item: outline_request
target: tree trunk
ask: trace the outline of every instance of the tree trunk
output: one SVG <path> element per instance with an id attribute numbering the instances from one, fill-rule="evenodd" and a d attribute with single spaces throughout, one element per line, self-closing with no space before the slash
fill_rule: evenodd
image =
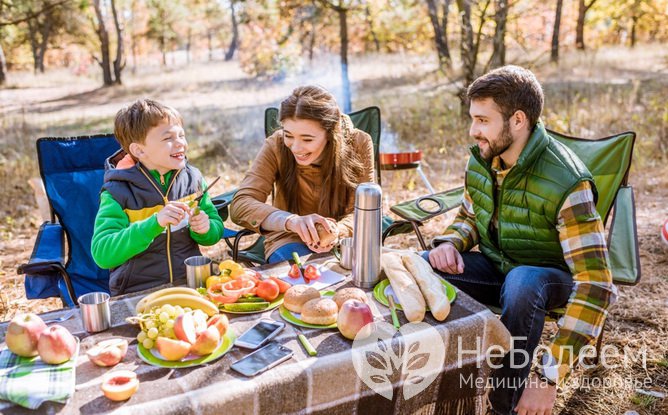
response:
<path id="1" fill-rule="evenodd" d="M 636 42 L 636 37 L 637 23 L 639 19 L 639 18 L 635 13 L 632 17 L 632 23 L 630 41 L 630 47 L 634 49 Z"/>
<path id="2" fill-rule="evenodd" d="M 98 62 L 102 68 L 103 74 L 103 82 L 105 86 L 111 86 L 113 83 L 110 63 L 109 38 L 102 13 L 101 9 L 100 0 L 93 0 L 93 5 L 98 22 L 96 30 L 100 43 L 101 58 Z"/>
<path id="3" fill-rule="evenodd" d="M 159 39 L 159 46 L 161 51 L 162 57 L 162 65 L 163 67 L 167 65 L 166 56 L 166 37 L 164 33 L 164 28 Z"/>
<path id="4" fill-rule="evenodd" d="M 373 21 L 370 10 L 370 8 L 367 3 L 365 10 L 365 16 L 369 27 L 369 31 L 375 46 L 375 50 L 376 52 L 380 52 L 380 43 L 374 28 Z"/>
<path id="5" fill-rule="evenodd" d="M 228 61 L 232 59 L 236 50 L 238 42 L 239 31 L 238 30 L 238 24 L 234 7 L 235 1 L 231 1 L 230 4 L 231 20 L 232 22 L 233 36 L 228 49 L 225 55 L 225 61 Z"/>
<path id="6" fill-rule="evenodd" d="M 191 54 L 192 34 L 192 28 L 188 27 L 187 33 L 186 52 L 187 65 L 190 65 L 191 61 Z"/>
<path id="7" fill-rule="evenodd" d="M 347 21 L 347 14 L 348 10 L 344 8 L 338 8 L 340 28 L 341 47 L 340 50 L 341 69 L 343 102 L 343 109 L 346 114 L 352 111 L 351 94 L 348 70 L 348 44 Z"/>
<path id="8" fill-rule="evenodd" d="M 434 36 L 439 62 L 440 69 L 443 70 L 451 66 L 451 58 L 447 41 L 447 17 L 451 0 L 446 0 L 444 6 L 443 11 L 442 20 L 439 20 L 438 7 L 437 0 L 427 0 L 428 11 L 431 23 L 434 30 Z"/>
<path id="9" fill-rule="evenodd" d="M 0 45 L 0 86 L 4 85 L 5 84 L 7 79 L 6 76 L 7 71 L 5 55 L 1 44 Z"/>
<path id="10" fill-rule="evenodd" d="M 38 47 L 38 43 L 36 34 L 37 30 L 32 18 L 26 22 L 28 26 L 28 32 L 30 41 L 32 56 L 33 54 L 33 66 L 34 72 L 36 75 L 39 69 Z"/>
<path id="11" fill-rule="evenodd" d="M 495 9 L 495 19 L 496 25 L 493 40 L 493 52 L 491 60 L 491 67 L 494 68 L 505 65 L 505 38 L 507 17 L 509 5 L 508 4 L 508 0 L 496 0 Z"/>
<path id="12" fill-rule="evenodd" d="M 468 113 L 468 104 L 466 95 L 466 91 L 468 87 L 473 81 L 475 69 L 475 50 L 473 40 L 473 31 L 471 21 L 471 9 L 470 0 L 457 0 L 457 4 L 461 18 L 461 31 L 460 52 L 464 77 L 464 83 L 459 92 L 461 116 L 465 118 Z"/>
<path id="13" fill-rule="evenodd" d="M 116 52 L 116 56 L 113 63 L 114 75 L 116 84 L 120 85 L 122 84 L 121 73 L 125 65 L 123 61 L 124 46 L 123 29 L 119 21 L 117 11 L 115 4 L 115 0 L 111 0 L 110 4 L 111 6 L 114 23 L 116 32 L 117 42 Z"/>
<path id="14" fill-rule="evenodd" d="M 562 12 L 563 0 L 557 0 L 553 30 L 551 45 L 551 62 L 557 63 L 559 59 L 559 44 L 560 24 Z"/>
<path id="15" fill-rule="evenodd" d="M 213 59 L 213 53 L 212 49 L 213 43 L 213 30 L 208 28 L 207 33 L 207 38 L 208 56 L 208 60 L 210 63 Z"/>
<path id="16" fill-rule="evenodd" d="M 133 75 L 136 73 L 137 61 L 137 57 L 138 53 L 137 48 L 138 48 L 136 40 L 137 36 L 135 32 L 135 25 L 136 13 L 135 8 L 136 4 L 136 0 L 131 1 L 131 24 L 130 37 L 131 43 L 132 65 L 131 71 Z"/>
<path id="17" fill-rule="evenodd" d="M 591 0 L 589 4 L 585 4 L 585 0 L 578 0 L 579 4 L 578 10 L 578 14 L 576 30 L 576 48 L 580 50 L 585 50 L 584 33 L 584 27 L 586 14 L 588 10 L 592 7 L 596 0 Z"/>

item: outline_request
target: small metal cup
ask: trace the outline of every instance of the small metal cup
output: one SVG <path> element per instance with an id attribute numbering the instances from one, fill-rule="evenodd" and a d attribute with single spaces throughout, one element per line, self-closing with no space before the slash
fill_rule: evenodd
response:
<path id="1" fill-rule="evenodd" d="M 93 292 L 79 296 L 78 301 L 81 311 L 82 320 L 85 330 L 90 333 L 100 332 L 111 328 L 110 307 L 109 303 L 110 295 L 104 292 Z"/>
<path id="2" fill-rule="evenodd" d="M 203 256 L 194 256 L 188 258 L 184 261 L 186 268 L 187 285 L 191 288 L 196 289 L 201 287 L 205 287 L 206 280 L 211 276 L 212 262 L 210 258 Z"/>
<path id="3" fill-rule="evenodd" d="M 350 270 L 353 266 L 353 257 L 354 253 L 353 246 L 353 238 L 348 237 L 340 240 L 340 265 L 344 268 Z"/>

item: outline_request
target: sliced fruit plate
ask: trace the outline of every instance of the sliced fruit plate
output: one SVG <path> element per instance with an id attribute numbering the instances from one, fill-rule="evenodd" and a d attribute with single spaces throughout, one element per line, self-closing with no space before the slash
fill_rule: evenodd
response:
<path id="1" fill-rule="evenodd" d="M 286 321 L 291 324 L 299 326 L 308 328 L 323 329 L 333 329 L 337 328 L 337 324 L 335 323 L 327 325 L 320 325 L 312 324 L 304 322 L 301 318 L 301 314 L 288 310 L 285 306 L 281 305 L 279 309 L 279 315 Z M 321 291 L 321 298 L 331 298 L 335 295 L 335 291 Z"/>
<path id="2" fill-rule="evenodd" d="M 219 308 L 221 312 L 233 314 L 248 314 L 259 313 L 275 309 L 277 307 L 282 304 L 283 300 L 284 294 L 280 294 L 274 301 L 269 302 L 259 297 L 252 295 L 240 297 L 236 302 L 232 303 L 220 304 Z"/>
<path id="3" fill-rule="evenodd" d="M 397 309 L 403 310 L 398 298 L 393 289 L 388 279 L 383 279 L 374 287 L 373 292 L 374 297 L 378 302 L 389 308 L 388 295 L 393 295 Z M 453 285 L 442 279 L 439 280 L 446 289 L 446 294 L 451 304 L 456 299 L 456 291 Z M 425 307 L 429 312 L 429 306 Z"/>
<path id="4" fill-rule="evenodd" d="M 140 358 L 145 362 L 154 366 L 168 368 L 186 368 L 206 364 L 215 361 L 221 357 L 231 349 L 237 337 L 232 330 L 227 330 L 224 336 L 220 339 L 216 348 L 209 354 L 202 356 L 192 353 L 187 354 L 184 358 L 174 361 L 166 360 L 155 347 L 147 350 L 140 342 L 137 346 L 137 351 Z"/>

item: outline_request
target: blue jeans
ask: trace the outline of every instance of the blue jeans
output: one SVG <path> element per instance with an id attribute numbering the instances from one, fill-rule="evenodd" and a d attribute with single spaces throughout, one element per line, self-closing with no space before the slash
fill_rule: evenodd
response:
<path id="1" fill-rule="evenodd" d="M 303 243 L 289 243 L 282 246 L 272 253 L 267 260 L 267 264 L 271 264 L 288 260 L 292 260 L 292 253 L 295 252 L 300 256 L 314 253 Z"/>
<path id="2" fill-rule="evenodd" d="M 463 274 L 453 275 L 437 271 L 444 278 L 464 292 L 483 304 L 498 306 L 502 309 L 501 320 L 513 337 L 510 352 L 506 354 L 501 363 L 502 367 L 492 373 L 492 389 L 489 396 L 495 412 L 501 414 L 515 414 L 514 408 L 518 403 L 524 388 L 524 380 L 528 377 L 534 352 L 539 343 L 543 329 L 546 311 L 563 306 L 567 303 L 573 287 L 573 279 L 571 274 L 560 269 L 532 266 L 519 266 L 504 275 L 480 252 L 468 252 L 462 254 L 464 269 Z M 528 364 L 517 367 L 511 367 L 511 354 L 516 366 L 524 362 L 525 356 L 520 350 L 527 352 L 529 356 Z M 428 252 L 423 252 L 422 256 L 428 260 Z"/>

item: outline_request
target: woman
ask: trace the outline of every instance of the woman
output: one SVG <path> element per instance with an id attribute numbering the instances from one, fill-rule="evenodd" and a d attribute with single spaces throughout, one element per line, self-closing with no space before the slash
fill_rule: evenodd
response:
<path id="1" fill-rule="evenodd" d="M 351 236 L 355 189 L 359 183 L 374 181 L 373 146 L 370 136 L 361 130 L 354 129 L 348 116 L 341 112 L 334 98 L 328 91 L 316 86 L 304 86 L 295 89 L 291 95 L 281 103 L 279 117 L 282 127 L 266 139 L 252 166 L 239 187 L 230 208 L 231 217 L 234 222 L 265 236 L 265 254 L 268 264 L 290 259 L 293 251 L 301 255 L 330 251 L 337 238 L 328 245 L 321 244 L 316 227 L 318 223 L 331 233 L 340 238 Z M 266 203 L 268 196 L 274 191 L 273 206 Z"/>

